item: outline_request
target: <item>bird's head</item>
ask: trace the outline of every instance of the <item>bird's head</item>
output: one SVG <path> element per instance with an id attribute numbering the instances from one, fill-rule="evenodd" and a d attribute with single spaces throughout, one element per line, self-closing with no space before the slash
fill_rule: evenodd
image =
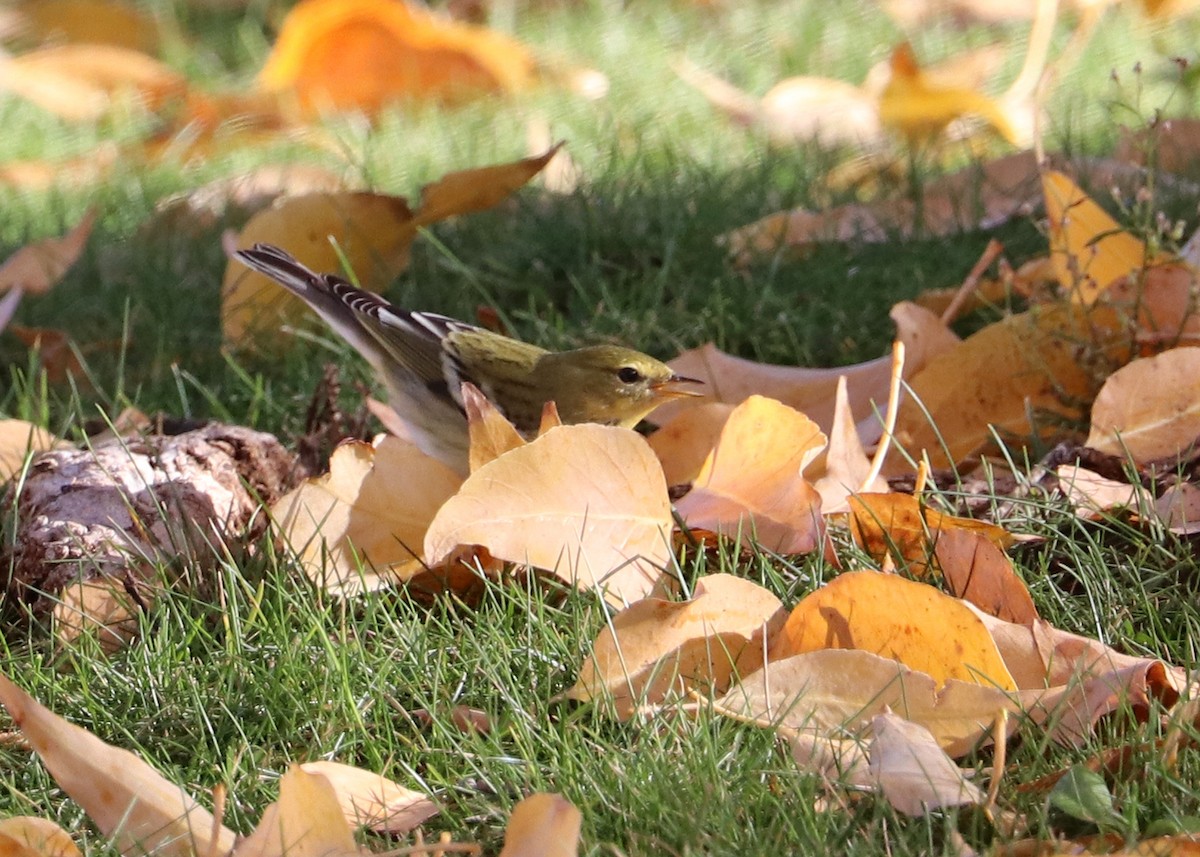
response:
<path id="1" fill-rule="evenodd" d="M 640 352 L 620 346 L 600 345 L 544 355 L 535 368 L 540 386 L 556 404 L 563 423 L 594 422 L 632 427 L 658 406 L 672 399 L 703 394 L 688 387 L 701 383 L 678 375 L 666 364 Z"/>

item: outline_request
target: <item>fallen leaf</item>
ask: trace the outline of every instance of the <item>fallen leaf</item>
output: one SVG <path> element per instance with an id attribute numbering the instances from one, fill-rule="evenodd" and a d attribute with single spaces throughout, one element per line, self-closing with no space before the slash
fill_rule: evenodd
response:
<path id="1" fill-rule="evenodd" d="M 40 427 L 22 420 L 9 419 L 0 421 L 0 484 L 4 483 L 20 472 L 28 455 L 34 453 L 54 448 L 58 442 L 54 436 Z"/>
<path id="2" fill-rule="evenodd" d="M 891 75 L 879 98 L 879 118 L 883 125 L 899 132 L 913 146 L 927 143 L 942 133 L 951 122 L 968 115 L 980 116 L 1013 145 L 1028 145 L 1028 141 L 1023 141 L 1000 103 L 972 89 L 943 83 L 932 79 L 922 72 L 908 43 L 902 43 L 893 50 L 890 66 Z"/>
<path id="3" fill-rule="evenodd" d="M 1110 285 L 1145 266 L 1146 250 L 1144 242 L 1124 230 L 1068 177 L 1062 173 L 1050 170 L 1043 174 L 1043 189 L 1050 235 L 1051 258 L 1058 275 L 1060 286 L 1073 302 L 1088 305 L 1094 302 Z"/>
<path id="4" fill-rule="evenodd" d="M 660 461 L 668 484 L 672 486 L 688 484 L 694 481 L 717 442 L 723 427 L 735 408 L 733 404 L 722 402 L 708 402 L 678 412 L 649 436 L 648 443 Z"/>
<path id="5" fill-rule="evenodd" d="M 360 857 L 361 853 L 356 845 L 333 785 L 324 774 L 305 771 L 302 766 L 294 765 L 279 780 L 279 800 L 267 807 L 254 831 L 238 843 L 231 857 Z"/>
<path id="6" fill-rule="evenodd" d="M 797 603 L 771 650 L 770 660 L 826 648 L 860 649 L 897 660 L 915 670 L 929 674 L 941 685 L 951 678 L 1011 690 L 1017 687 L 984 623 L 966 605 L 931 586 L 894 575 L 866 571 L 841 574 Z"/>
<path id="7" fill-rule="evenodd" d="M 32 295 L 45 294 L 62 279 L 63 275 L 76 263 L 86 245 L 96 219 L 96 209 L 88 211 L 74 228 L 61 238 L 49 238 L 34 242 L 19 249 L 0 266 L 0 291 L 12 288 L 19 288 Z"/>
<path id="8" fill-rule="evenodd" d="M 556 427 L 533 441 L 494 460 L 472 473 L 458 492 L 443 505 L 425 535 L 425 561 L 435 566 L 461 545 L 481 545 L 495 558 L 547 570 L 575 586 L 600 588 L 619 603 L 634 601 L 649 592 L 670 560 L 670 533 L 673 521 L 662 471 L 649 447 L 637 432 L 615 427 L 587 424 Z"/>
<path id="9" fill-rule="evenodd" d="M 826 445 L 826 439 L 812 419 L 774 400 L 753 395 L 735 408 L 723 427 L 715 445 L 695 479 L 692 490 L 675 504 L 686 524 L 737 539 L 745 546 L 756 544 L 777 553 L 794 554 L 811 552 L 821 543 L 824 532 L 820 511 L 820 494 L 802 477 L 805 468 Z"/>
<path id="10" fill-rule="evenodd" d="M 454 101 L 487 93 L 510 94 L 531 84 L 535 69 L 532 57 L 521 43 L 486 28 L 442 21 L 424 9 L 397 0 L 305 0 L 293 7 L 285 20 L 276 43 L 258 78 L 264 90 L 294 94 L 305 113 L 313 117 L 327 110 L 360 110 L 372 115 L 391 102 L 407 99 Z"/>
<path id="11" fill-rule="evenodd" d="M 44 42 L 60 42 L 102 44 L 150 54 L 158 53 L 158 27 L 153 19 L 134 6 L 119 0 L 38 0 L 22 3 L 19 10 L 26 25 Z"/>
<path id="12" fill-rule="evenodd" d="M 991 439 L 993 429 L 1023 437 L 1048 429 L 1030 418 L 1049 414 L 1056 420 L 1082 417 L 1078 403 L 1090 401 L 1098 381 L 1093 366 L 1101 356 L 1116 365 L 1129 359 L 1128 337 L 1122 333 L 1118 313 L 1104 307 L 1038 307 L 987 326 L 952 349 L 937 356 L 908 382 L 912 394 L 899 407 L 895 434 L 898 445 L 917 461 L 926 453 L 935 468 L 951 467 L 981 449 Z M 889 457 L 887 473 L 909 468 L 898 453 Z"/>
<path id="13" fill-rule="evenodd" d="M 990 733 L 995 718 L 1001 710 L 1017 711 L 1017 706 L 1002 689 L 950 678 L 940 688 L 932 677 L 891 659 L 863 650 L 825 648 L 779 658 L 774 655 L 759 671 L 745 676 L 714 704 L 719 711 L 730 712 L 762 724 L 820 736 L 862 736 L 873 717 L 891 708 L 906 719 L 923 725 L 934 735 L 939 746 L 953 756 L 962 756 L 978 746 Z"/>
<path id="14" fill-rule="evenodd" d="M 583 814 L 570 802 L 558 794 L 536 793 L 525 798 L 514 807 L 505 835 L 505 841 L 499 857 L 575 857 L 578 853 Z"/>
<path id="15" fill-rule="evenodd" d="M 333 452 L 329 474 L 308 481 L 276 502 L 271 513 L 281 537 L 296 551 L 300 562 L 312 581 L 339 595 L 352 595 L 409 579 L 425 569 L 420 556 L 427 529 L 441 505 L 459 489 L 461 477 L 408 442 L 386 436 L 373 445 L 357 442 L 344 443 Z"/>
<path id="16" fill-rule="evenodd" d="M 1072 465 L 1062 465 L 1056 471 L 1060 488 L 1074 508 L 1076 516 L 1095 519 L 1101 513 L 1123 507 L 1136 509 L 1153 506 L 1153 498 L 1147 495 L 1137 486 L 1107 478 L 1084 468 Z"/>
<path id="17" fill-rule="evenodd" d="M 1200 348 L 1175 348 L 1152 357 L 1134 360 L 1108 377 L 1097 395 L 1092 407 L 1091 430 L 1086 442 L 1088 447 L 1113 455 L 1127 455 L 1137 464 L 1177 457 L 1192 449 L 1200 436 Z"/>
<path id="18" fill-rule="evenodd" d="M 427 794 L 405 788 L 378 774 L 355 767 L 331 761 L 323 760 L 300 764 L 299 768 L 306 773 L 321 775 L 330 782 L 347 824 L 353 827 L 365 827 L 377 833 L 406 834 L 439 812 L 439 807 Z"/>
<path id="19" fill-rule="evenodd" d="M 48 380 L 54 384 L 62 384 L 73 378 L 86 384 L 88 375 L 69 336 L 65 331 L 47 328 L 31 328 L 15 324 L 9 328 L 11 333 L 24 343 L 31 350 L 36 352 L 38 363 L 45 373 Z"/>
<path id="20" fill-rule="evenodd" d="M 164 64 L 140 52 L 118 47 L 95 44 L 66 44 L 43 48 L 4 60 L 0 65 L 0 90 L 7 90 L 66 120 L 84 122 L 97 121 L 113 111 L 116 106 L 129 104 L 148 111 L 157 111 L 170 101 L 184 97 L 189 85 L 184 77 Z"/>
<path id="21" fill-rule="evenodd" d="M 703 576 L 696 586 L 693 598 L 683 603 L 645 597 L 618 613 L 598 636 L 575 684 L 563 696 L 582 701 L 609 699 L 620 718 L 629 718 L 642 706 L 656 706 L 693 688 L 704 694 L 722 693 L 737 676 L 750 674 L 762 665 L 765 651 L 786 617 L 781 601 L 771 593 L 753 582 L 725 574 Z"/>
<path id="22" fill-rule="evenodd" d="M 476 386 L 467 382 L 462 385 L 463 405 L 467 415 L 469 439 L 469 468 L 472 473 L 510 450 L 523 446 L 526 442 L 513 426 Z"/>
<path id="23" fill-rule="evenodd" d="M 1015 570 L 1011 561 L 999 546 L 982 532 L 951 527 L 941 529 L 936 538 L 934 553 L 948 592 L 952 595 L 974 604 L 985 612 L 1010 622 L 1029 624 L 1039 617 L 1028 589 Z"/>
<path id="24" fill-rule="evenodd" d="M 68 833 L 57 824 L 47 819 L 27 816 L 15 816 L 0 820 L 0 835 L 18 845 L 31 850 L 34 857 L 81 857 L 81 852 Z"/>
<path id="25" fill-rule="evenodd" d="M 1179 535 L 1191 535 L 1200 531 L 1200 488 L 1192 483 L 1181 483 L 1167 488 L 1153 504 L 1154 513 L 1168 530 Z"/>
<path id="26" fill-rule="evenodd" d="M 816 460 L 811 470 L 814 488 L 820 496 L 822 513 L 827 516 L 848 511 L 850 495 L 866 492 L 882 492 L 887 490 L 887 482 L 877 474 L 870 481 L 872 463 L 866 454 L 853 420 L 853 415 L 850 409 L 846 383 L 843 377 L 839 383 L 833 424 L 828 446 L 823 457 Z"/>
<path id="27" fill-rule="evenodd" d="M 213 816 L 177 785 L 165 779 L 134 754 L 109 745 L 85 729 L 72 725 L 48 710 L 0 673 L 0 703 L 7 709 L 14 722 L 62 790 L 80 806 L 103 833 L 114 838 L 116 849 L 126 854 L 154 852 L 165 857 L 193 857 L 198 854 L 224 854 L 233 850 L 236 834 L 214 821 Z"/>
<path id="28" fill-rule="evenodd" d="M 929 731 L 919 724 L 909 722 L 893 714 L 886 712 L 875 717 L 872 723 L 873 737 L 869 751 L 870 769 L 886 799 L 896 810 L 917 818 L 941 807 L 984 803 L 984 794 L 965 778 L 964 774 L 938 745 Z"/>
<path id="29" fill-rule="evenodd" d="M 121 581 L 110 577 L 100 577 L 90 580 L 81 580 L 65 585 L 53 610 L 55 636 L 62 645 L 71 645 L 83 634 L 94 634 L 103 650 L 110 654 L 122 649 L 137 636 L 139 607 Z"/>

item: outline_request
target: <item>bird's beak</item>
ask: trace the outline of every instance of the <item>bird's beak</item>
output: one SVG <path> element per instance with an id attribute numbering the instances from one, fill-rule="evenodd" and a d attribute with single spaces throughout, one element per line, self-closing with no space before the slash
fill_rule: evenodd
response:
<path id="1" fill-rule="evenodd" d="M 665 400 L 669 399 L 702 396 L 705 394 L 701 391 L 684 388 L 684 385 L 703 385 L 704 382 L 699 380 L 677 375 L 673 375 L 665 381 L 652 385 L 651 389 L 657 398 Z"/>

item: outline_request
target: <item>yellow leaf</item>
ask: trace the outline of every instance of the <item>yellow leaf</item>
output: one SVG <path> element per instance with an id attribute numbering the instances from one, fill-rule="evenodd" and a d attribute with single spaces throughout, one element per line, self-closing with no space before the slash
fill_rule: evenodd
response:
<path id="1" fill-rule="evenodd" d="M 390 102 L 413 98 L 452 101 L 487 93 L 508 94 L 531 84 L 535 69 L 531 56 L 519 42 L 485 28 L 442 21 L 427 11 L 397 0 L 304 0 L 289 12 L 275 46 L 259 76 L 259 84 L 267 90 L 293 92 L 304 110 L 313 115 L 328 109 L 375 112 Z"/>
<path id="2" fill-rule="evenodd" d="M 0 484 L 4 483 L 21 470 L 27 455 L 54 448 L 57 442 L 54 436 L 40 427 L 22 420 L 0 420 Z"/>
<path id="3" fill-rule="evenodd" d="M 1144 267 L 1146 260 L 1145 243 L 1125 231 L 1069 178 L 1056 170 L 1043 173 L 1043 190 L 1050 233 L 1051 256 L 1061 287 L 1075 303 L 1090 305 L 1112 284 Z"/>
<path id="4" fill-rule="evenodd" d="M 649 592 L 670 560 L 671 515 L 665 480 L 658 462 L 640 434 L 621 428 L 589 424 L 561 426 L 485 465 L 470 475 L 458 493 L 442 506 L 425 536 L 425 559 L 435 565 L 462 545 L 480 545 L 496 558 L 547 570 L 580 587 L 597 586 L 616 602 L 634 601 Z"/>
<path id="5" fill-rule="evenodd" d="M 298 765 L 305 773 L 324 776 L 332 787 L 347 824 L 353 827 L 363 826 L 380 833 L 405 834 L 439 812 L 437 804 L 425 793 L 405 788 L 378 774 L 359 768 L 331 761 L 323 760 Z"/>
<path id="6" fill-rule="evenodd" d="M 1017 143 L 1018 134 L 999 103 L 972 89 L 943 85 L 929 79 L 919 67 L 909 45 L 903 42 L 893 50 L 891 65 L 891 76 L 879 99 L 879 113 L 882 124 L 899 132 L 913 145 L 925 142 L 939 135 L 953 121 L 967 115 L 978 115 L 989 123 L 1010 142 Z"/>
<path id="7" fill-rule="evenodd" d="M 237 845 L 236 857 L 361 857 L 351 829 L 344 816 L 333 786 L 324 774 L 307 772 L 300 766 L 294 764 L 280 780 L 278 801 L 268 806 L 254 831 Z"/>
<path id="8" fill-rule="evenodd" d="M 940 686 L 951 678 L 1015 691 L 1016 685 L 987 629 L 979 617 L 964 604 L 930 586 L 890 574 L 862 571 L 841 574 L 827 585 L 806 597 L 794 608 L 769 655 L 771 660 L 826 648 L 860 649 L 893 659 L 933 677 Z"/>

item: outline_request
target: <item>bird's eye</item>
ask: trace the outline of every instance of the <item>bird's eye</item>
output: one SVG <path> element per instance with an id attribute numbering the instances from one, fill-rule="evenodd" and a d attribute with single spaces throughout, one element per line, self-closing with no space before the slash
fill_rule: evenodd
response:
<path id="1" fill-rule="evenodd" d="M 634 366 L 624 366 L 618 370 L 617 375 L 620 381 L 625 384 L 633 384 L 643 379 L 642 375 Z"/>

